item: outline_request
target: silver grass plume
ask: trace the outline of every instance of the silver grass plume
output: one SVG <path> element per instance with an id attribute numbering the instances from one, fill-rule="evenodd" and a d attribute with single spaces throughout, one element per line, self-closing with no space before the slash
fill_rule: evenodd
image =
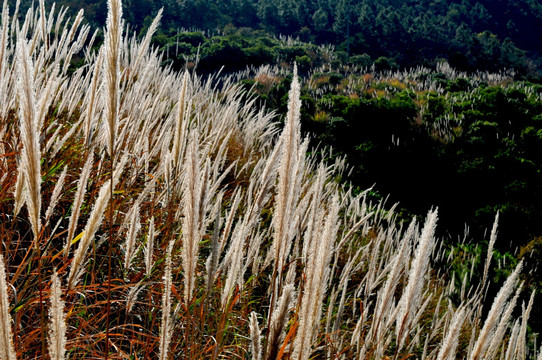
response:
<path id="1" fill-rule="evenodd" d="M 376 356 L 380 356 L 384 349 L 384 342 L 382 338 L 385 332 L 394 320 L 391 309 L 395 306 L 394 301 L 394 295 L 406 262 L 408 257 L 409 252 L 407 248 L 410 244 L 416 228 L 416 220 L 413 219 L 401 240 L 401 244 L 395 256 L 390 263 L 391 269 L 387 275 L 387 279 L 382 288 L 378 293 L 368 338 L 365 339 L 364 348 L 372 347 L 376 342 L 377 346 Z"/>
<path id="2" fill-rule="evenodd" d="M 145 283 L 142 281 L 137 284 L 131 287 L 128 292 L 126 299 L 126 313 L 130 313 L 131 312 L 139 294 L 145 287 Z"/>
<path id="3" fill-rule="evenodd" d="M 407 335 L 411 327 L 415 322 L 416 313 L 418 312 L 423 291 L 425 276 L 426 276 L 430 258 L 434 247 L 434 241 L 433 237 L 437 221 L 438 210 L 434 210 L 429 212 L 421 234 L 419 243 L 415 253 L 413 262 L 412 262 L 406 286 L 398 304 L 398 313 L 396 319 L 396 331 L 398 347 L 402 348 Z"/>
<path id="4" fill-rule="evenodd" d="M 165 360 L 168 358 L 169 344 L 171 340 L 173 328 L 172 329 L 171 310 L 171 306 L 172 268 L 171 258 L 174 241 L 169 242 L 165 262 L 165 270 L 163 279 L 164 283 L 164 287 L 162 301 L 162 317 L 160 331 L 159 356 L 159 360 Z"/>
<path id="5" fill-rule="evenodd" d="M 175 128 L 173 148 L 173 160 L 175 168 L 178 172 L 179 168 L 180 158 L 183 155 L 182 150 L 182 144 L 184 144 L 185 138 L 185 132 L 187 127 L 185 119 L 185 102 L 186 91 L 188 79 L 188 71 L 185 71 L 183 78 L 182 86 L 178 106 L 178 111 L 175 124 Z"/>
<path id="6" fill-rule="evenodd" d="M 46 16 L 44 0 L 40 0 L 39 3 L 40 25 L 40 33 L 43 43 L 45 51 L 45 53 L 47 53 L 48 45 L 48 33 L 46 23 Z"/>
<path id="7" fill-rule="evenodd" d="M 7 290 L 8 288 L 4 258 L 2 254 L 0 254 L 0 360 L 16 360 L 15 350 L 13 343 L 13 336 L 11 330 L 11 318 L 9 308 L 9 302 Z"/>
<path id="8" fill-rule="evenodd" d="M 144 249 L 145 257 L 146 275 L 149 276 L 151 275 L 152 268 L 154 264 L 153 263 L 154 239 L 156 234 L 155 232 L 154 217 L 152 217 L 149 222 L 149 228 L 148 232 L 147 241 Z"/>
<path id="9" fill-rule="evenodd" d="M 71 289 L 76 285 L 83 273 L 86 256 L 89 247 L 94 239 L 94 236 L 100 225 L 107 205 L 110 197 L 111 189 L 111 183 L 109 179 L 101 188 L 97 199 L 85 227 L 83 235 L 79 242 L 78 248 L 75 252 L 73 259 L 70 266 L 70 270 L 68 278 L 68 288 Z"/>
<path id="10" fill-rule="evenodd" d="M 70 216 L 68 230 L 68 234 L 66 239 L 65 250 L 65 255 L 68 255 L 71 245 L 77 224 L 86 189 L 91 169 L 93 162 L 93 155 L 94 154 L 90 153 L 81 173 L 78 183 L 77 190 L 74 201 L 72 207 L 72 212 Z"/>
<path id="11" fill-rule="evenodd" d="M 504 360 L 512 360 L 515 358 L 519 359 L 523 359 L 527 358 L 525 356 L 521 357 L 517 356 L 518 355 L 513 353 L 518 350 L 518 340 L 520 329 L 520 322 L 518 318 L 514 324 L 508 342 Z"/>
<path id="12" fill-rule="evenodd" d="M 272 222 L 274 232 L 273 249 L 275 265 L 273 273 L 273 284 L 276 280 L 276 277 L 281 278 L 283 264 L 291 243 L 291 235 L 289 225 L 294 214 L 297 200 L 299 195 L 298 174 L 300 164 L 297 163 L 300 144 L 300 109 L 301 105 L 300 96 L 300 86 L 297 75 L 297 67 L 294 67 L 294 73 L 289 96 L 288 109 L 286 121 L 284 129 L 280 139 L 282 150 L 279 170 L 279 178 L 275 211 Z"/>
<path id="13" fill-rule="evenodd" d="M 18 28 L 18 18 L 19 12 L 20 0 L 18 0 L 16 1 L 15 10 L 12 17 L 11 32 L 14 33 L 16 28 Z"/>
<path id="14" fill-rule="evenodd" d="M 207 293 L 210 293 L 211 287 L 213 282 L 216 269 L 218 265 L 220 245 L 219 240 L 220 231 L 222 224 L 222 219 L 218 211 L 215 217 L 214 228 L 213 233 L 211 237 L 211 246 L 210 253 L 207 259 L 206 264 L 206 285 Z"/>
<path id="15" fill-rule="evenodd" d="M 523 309 L 522 314 L 522 318 L 520 330 L 518 344 L 515 351 L 516 356 L 518 359 L 522 359 L 526 358 L 526 352 L 525 345 L 527 330 L 528 320 L 532 309 L 534 304 L 534 299 L 536 294 L 536 290 L 533 290 L 526 309 Z"/>
<path id="16" fill-rule="evenodd" d="M 90 149 L 93 128 L 94 114 L 96 113 L 97 107 L 96 100 L 98 92 L 99 84 L 99 75 L 101 74 L 101 70 L 103 59 L 103 50 L 100 50 L 99 52 L 93 68 L 93 74 L 90 86 L 90 94 L 88 98 L 89 99 L 88 103 L 86 107 L 86 114 L 83 127 L 84 129 L 84 136 L 86 147 Z"/>
<path id="17" fill-rule="evenodd" d="M 493 249 L 497 236 L 497 230 L 499 218 L 499 214 L 497 211 L 492 229 L 490 237 L 490 241 L 488 247 L 488 251 L 484 267 L 483 277 L 482 282 L 482 286 L 479 290 L 483 293 L 485 289 L 485 286 L 487 279 L 489 268 L 491 261 L 493 253 Z"/>
<path id="18" fill-rule="evenodd" d="M 321 316 L 321 312 L 330 272 L 329 266 L 334 250 L 333 245 L 336 239 L 338 228 L 338 215 L 340 207 L 338 198 L 335 196 L 332 201 L 330 208 L 327 215 L 323 221 L 322 231 L 312 239 L 305 239 L 305 241 L 311 241 L 312 243 L 308 250 L 309 252 L 307 262 L 305 266 L 306 279 L 303 291 L 301 305 L 299 311 L 299 326 L 293 346 L 293 359 L 304 360 L 310 358 L 312 344 L 318 332 L 318 326 Z"/>
<path id="19" fill-rule="evenodd" d="M 104 44 L 105 58 L 103 71 L 105 96 L 104 100 L 105 106 L 105 114 L 107 123 L 105 128 L 106 132 L 107 149 L 111 158 L 113 158 L 116 134 L 118 126 L 119 105 L 120 95 L 120 57 L 122 42 L 122 8 L 120 0 L 108 0 L 108 8 L 107 27 Z"/>
<path id="20" fill-rule="evenodd" d="M 255 312 L 251 312 L 249 320 L 250 335 L 251 341 L 250 347 L 252 355 L 252 360 L 261 360 L 262 356 L 261 341 L 261 333 L 257 318 L 257 314 Z"/>
<path id="21" fill-rule="evenodd" d="M 498 325 L 495 331 L 491 337 L 491 341 L 487 351 L 486 350 L 485 358 L 495 358 L 498 351 L 502 344 L 503 339 L 507 330 L 508 330 L 510 320 L 512 316 L 512 311 L 514 310 L 516 303 L 521 291 L 521 286 L 517 289 L 513 298 L 507 303 L 506 308 L 502 315 Z M 508 346 L 511 345 L 508 338 Z"/>
<path id="22" fill-rule="evenodd" d="M 456 350 L 461 329 L 466 317 L 465 309 L 463 308 L 457 310 L 452 319 L 452 323 L 448 330 L 444 339 L 441 347 L 437 356 L 437 360 L 451 360 L 455 359 Z"/>
<path id="23" fill-rule="evenodd" d="M 29 55 L 27 45 L 25 39 L 19 39 L 17 43 L 17 48 L 18 76 L 17 87 L 20 106 L 19 107 L 19 112 L 21 139 L 23 146 L 20 165 L 25 181 L 23 192 L 28 209 L 31 226 L 34 235 L 35 247 L 39 246 L 37 242 L 41 226 L 40 216 L 41 206 L 41 171 L 40 162 L 41 154 L 39 140 L 40 134 L 39 123 L 35 106 L 36 101 L 33 76 L 34 72 L 32 61 Z"/>
<path id="24" fill-rule="evenodd" d="M 246 215 L 236 226 L 232 234 L 232 239 L 231 244 L 224 261 L 228 267 L 228 269 L 222 293 L 222 304 L 225 309 L 236 284 L 242 287 L 242 276 L 241 272 L 243 259 L 247 240 L 250 234 L 250 230 Z"/>
<path id="25" fill-rule="evenodd" d="M 184 295 L 187 302 L 189 302 L 195 287 L 196 269 L 199 251 L 199 243 L 201 239 L 200 228 L 202 217 L 202 196 L 205 192 L 205 183 L 206 171 L 201 168 L 201 163 L 198 151 L 198 138 L 195 131 L 191 133 L 190 142 L 188 146 L 183 169 L 183 182 L 182 187 L 183 191 L 182 200 L 182 205 L 184 218 L 182 224 L 182 264 L 185 275 L 185 280 Z"/>
<path id="26" fill-rule="evenodd" d="M 65 358 L 66 345 L 67 341 L 66 334 L 66 317 L 64 313 L 65 306 L 64 302 L 61 298 L 62 292 L 60 280 L 56 271 L 52 275 L 51 298 L 51 305 L 49 309 L 49 316 L 50 320 L 49 327 L 48 348 L 50 356 L 52 360 L 64 360 Z"/>
<path id="27" fill-rule="evenodd" d="M 287 284 L 282 289 L 282 294 L 278 300 L 277 305 L 272 315 L 268 332 L 265 359 L 270 360 L 275 359 L 281 344 L 284 338 L 284 331 L 287 325 L 289 312 L 292 307 L 295 300 L 295 288 L 293 284 Z"/>
<path id="28" fill-rule="evenodd" d="M 16 217 L 19 213 L 26 200 L 23 194 L 23 190 L 26 182 L 25 179 L 25 174 L 21 166 L 19 165 L 18 169 L 19 169 L 17 177 L 13 194 L 14 198 L 14 210 L 13 215 Z M 20 159 L 19 162 L 20 163 Z"/>
<path id="29" fill-rule="evenodd" d="M 135 248 L 135 241 L 138 233 L 141 227 L 140 221 L 140 217 L 139 213 L 140 211 L 140 207 L 138 202 L 136 202 L 131 210 L 129 214 L 130 219 L 130 223 L 128 231 L 126 235 L 125 252 L 125 256 L 124 261 L 125 269 L 129 269 L 131 263 L 134 256 Z"/>
<path id="30" fill-rule="evenodd" d="M 147 54 L 148 50 L 152 37 L 157 29 L 159 25 L 163 11 L 162 7 L 158 12 L 156 16 L 153 21 L 149 27 L 145 36 L 139 47 L 138 55 L 132 66 L 135 71 L 139 71 L 139 65 L 144 55 Z"/>
<path id="31" fill-rule="evenodd" d="M 517 284 L 517 280 L 523 264 L 521 261 L 512 274 L 508 278 L 496 296 L 482 328 L 472 350 L 469 355 L 468 360 L 477 360 L 483 358 L 491 343 L 492 337 L 496 331 L 500 321 L 501 316 L 506 309 L 508 300 L 512 292 Z"/>
<path id="32" fill-rule="evenodd" d="M 0 30 L 0 100 L 4 100 L 2 98 L 4 95 L 4 66 L 6 51 L 8 40 L 9 16 L 9 7 L 7 4 L 7 0 L 5 0 L 3 4 L 1 18 L 1 24 L 2 26 Z"/>
<path id="33" fill-rule="evenodd" d="M 45 216 L 46 221 L 48 221 L 49 217 L 52 215 L 55 208 L 60 198 L 61 193 L 67 173 L 67 166 L 65 166 L 65 167 L 58 179 L 52 194 L 49 206 L 48 207 Z"/>

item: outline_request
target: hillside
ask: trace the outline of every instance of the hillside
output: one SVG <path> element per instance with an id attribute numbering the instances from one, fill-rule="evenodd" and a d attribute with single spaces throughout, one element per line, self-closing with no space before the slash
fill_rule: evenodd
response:
<path id="1" fill-rule="evenodd" d="M 289 36 L 318 45 L 330 44 L 340 51 L 345 62 L 349 56 L 353 62 L 381 61 L 392 67 L 434 66 L 438 61 L 445 60 L 460 71 L 499 71 L 505 68 L 514 68 L 523 78 L 540 80 L 542 39 L 542 6 L 538 1 L 496 0 L 454 0 L 442 1 L 414 0 L 408 1 L 386 0 L 343 0 L 337 1 L 315 0 L 228 0 L 224 1 L 196 0 L 170 1 L 131 0 L 125 2 L 125 19 L 135 29 L 146 29 L 160 8 L 164 8 L 162 26 L 158 34 L 169 37 L 175 36 L 180 29 L 194 29 L 213 33 L 230 31 L 236 28 L 247 28 L 266 31 L 271 36 Z M 66 5 L 74 9 L 84 9 L 86 17 L 94 27 L 101 27 L 105 24 L 106 0 L 75 1 L 71 0 L 56 1 L 57 6 Z M 30 6 L 31 0 L 22 0 L 21 5 L 23 10 Z M 54 0 L 47 0 L 46 4 L 51 5 Z"/>

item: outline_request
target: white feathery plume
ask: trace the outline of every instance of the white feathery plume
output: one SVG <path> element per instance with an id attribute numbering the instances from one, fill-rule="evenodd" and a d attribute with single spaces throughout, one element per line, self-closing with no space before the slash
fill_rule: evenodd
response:
<path id="1" fill-rule="evenodd" d="M 128 292 L 126 302 L 126 313 L 130 313 L 131 312 L 139 294 L 144 288 L 145 287 L 143 282 L 141 282 L 131 287 Z"/>
<path id="2" fill-rule="evenodd" d="M 352 268 L 354 259 L 350 259 L 346 266 L 341 274 L 341 278 L 338 289 L 342 288 L 341 298 L 340 299 L 335 321 L 333 325 L 333 337 L 338 343 L 340 340 L 338 335 L 339 331 L 345 309 L 345 304 L 347 297 L 348 283 L 352 274 Z M 331 315 L 328 319 L 331 320 Z M 331 305 L 330 308 L 334 308 Z"/>
<path id="3" fill-rule="evenodd" d="M 211 287 L 215 277 L 216 267 L 217 269 L 220 253 L 220 242 L 219 244 L 220 231 L 222 224 L 222 218 L 220 215 L 220 211 L 218 211 L 215 216 L 215 220 L 213 233 L 211 237 L 211 246 L 210 253 L 207 259 L 206 264 L 206 285 L 207 293 L 210 293 Z"/>
<path id="4" fill-rule="evenodd" d="M 5 58 L 8 40 L 9 16 L 9 7 L 6 0 L 4 0 L 2 9 L 1 20 L 1 24 L 2 26 L 0 30 L 0 100 L 2 100 L 5 93 L 4 88 L 5 83 L 4 80 Z"/>
<path id="5" fill-rule="evenodd" d="M 504 360 L 512 360 L 516 358 L 519 359 L 525 359 L 525 357 L 514 357 L 515 353 L 515 352 L 518 348 L 518 342 L 522 340 L 518 339 L 520 330 L 520 322 L 518 318 L 514 324 L 508 341 L 507 348 L 505 354 Z"/>
<path id="6" fill-rule="evenodd" d="M 44 0 L 39 0 L 39 4 L 40 26 L 40 34 L 45 50 L 45 52 L 47 52 L 48 44 L 48 33 L 46 23 L 46 16 Z"/>
<path id="7" fill-rule="evenodd" d="M 77 224 L 86 189 L 91 169 L 93 162 L 93 155 L 94 154 L 90 153 L 81 173 L 81 175 L 78 181 L 78 185 L 77 190 L 72 207 L 72 212 L 70 216 L 68 230 L 68 234 L 66 239 L 65 250 L 65 255 L 68 255 L 69 250 L 71 245 Z"/>
<path id="8" fill-rule="evenodd" d="M 154 217 L 152 217 L 149 222 L 149 228 L 148 232 L 147 241 L 144 249 L 145 257 L 146 275 L 150 277 L 153 265 L 154 239 L 156 234 L 155 231 Z"/>
<path id="9" fill-rule="evenodd" d="M 115 139 L 118 126 L 120 87 L 120 59 L 122 43 L 122 8 L 120 0 L 108 0 L 108 8 L 107 27 L 104 44 L 104 65 L 103 74 L 105 114 L 107 123 L 105 129 L 107 145 L 107 149 L 110 157 L 112 158 L 115 150 Z"/>
<path id="10" fill-rule="evenodd" d="M 25 39 L 19 39 L 17 43 L 17 48 L 18 78 L 17 84 L 19 103 L 19 113 L 21 138 L 23 146 L 20 164 L 24 176 L 25 184 L 23 192 L 28 209 L 30 221 L 34 235 L 35 247 L 39 246 L 37 242 L 41 227 L 40 215 L 41 207 L 41 168 L 40 164 L 41 154 L 39 141 L 40 133 L 35 105 L 36 101 L 33 76 L 34 71 L 32 61 L 29 54 L 27 45 Z"/>
<path id="11" fill-rule="evenodd" d="M 0 359 L 5 360 L 16 360 L 15 350 L 13 343 L 13 337 L 11 329 L 11 318 L 9 309 L 8 288 L 4 258 L 2 254 L 0 254 Z"/>
<path id="12" fill-rule="evenodd" d="M 196 269 L 199 251 L 199 243 L 201 239 L 201 225 L 204 207 L 202 197 L 206 192 L 206 182 L 208 163 L 204 166 L 206 169 L 201 169 L 201 162 L 198 150 L 198 138 L 195 131 L 191 133 L 190 142 L 188 146 L 183 169 L 182 200 L 182 213 L 184 216 L 182 223 L 182 261 L 185 277 L 184 297 L 188 303 L 191 299 L 195 286 Z"/>
<path id="13" fill-rule="evenodd" d="M 377 345 L 377 356 L 381 355 L 380 353 L 383 349 L 384 342 L 381 338 L 386 330 L 389 328 L 393 320 L 393 311 L 390 309 L 394 307 L 393 298 L 407 259 L 409 253 L 407 249 L 410 244 L 416 228 L 416 220 L 413 219 L 401 240 L 401 244 L 396 253 L 396 255 L 390 263 L 391 269 L 387 275 L 387 279 L 382 288 L 378 293 L 370 330 L 368 335 L 370 338 L 365 340 L 364 348 L 372 346 L 374 341 Z"/>
<path id="14" fill-rule="evenodd" d="M 280 346 L 284 338 L 284 329 L 286 328 L 288 321 L 288 316 L 289 312 L 292 307 L 295 300 L 295 288 L 293 284 L 287 284 L 282 289 L 282 294 L 278 300 L 277 305 L 271 316 L 268 332 L 265 359 L 268 360 L 275 359 L 277 355 Z"/>
<path id="15" fill-rule="evenodd" d="M 338 228 L 338 213 L 340 208 L 338 198 L 335 196 L 332 201 L 331 206 L 324 221 L 324 225 L 321 232 L 317 234 L 315 238 L 304 240 L 313 242 L 308 250 L 309 252 L 307 262 L 305 266 L 306 279 L 302 295 L 301 306 L 299 310 L 299 326 L 293 346 L 293 359 L 305 360 L 310 357 L 312 345 L 318 332 L 318 324 L 320 320 L 322 307 L 325 293 L 327 289 L 328 280 L 330 272 L 329 266 L 334 250 L 333 245 L 336 239 Z"/>
<path id="16" fill-rule="evenodd" d="M 159 360 L 165 360 L 168 358 L 169 344 L 171 340 L 173 328 L 171 318 L 171 305 L 172 269 L 171 259 L 174 240 L 169 242 L 165 262 L 165 270 L 163 279 L 164 283 L 164 287 L 162 301 L 162 317 L 160 331 L 159 356 Z"/>
<path id="17" fill-rule="evenodd" d="M 61 38 L 58 44 L 55 55 L 56 59 L 64 59 L 68 60 L 70 58 L 69 51 L 73 49 L 69 45 L 73 42 L 76 33 L 79 26 L 83 20 L 84 11 L 80 10 L 77 14 L 75 18 L 72 23 L 69 32 L 67 29 L 68 24 L 65 22 L 64 28 L 62 32 Z M 108 8 L 108 13 L 109 15 L 110 8 Z M 83 35 L 83 31 L 81 35 Z"/>
<path id="18" fill-rule="evenodd" d="M 276 145 L 265 161 L 265 165 L 260 175 L 255 172 L 251 178 L 251 183 L 249 189 L 253 187 L 258 189 L 254 196 L 254 201 L 250 197 L 248 203 L 253 205 L 250 211 L 254 215 L 251 215 L 252 218 L 259 214 L 274 184 L 276 176 L 278 160 L 280 153 L 280 141 Z M 252 192 L 249 191 L 249 196 L 252 196 Z"/>
<path id="19" fill-rule="evenodd" d="M 434 247 L 434 241 L 433 237 L 437 220 L 437 210 L 429 211 L 411 266 L 406 286 L 398 304 L 398 313 L 396 319 L 396 332 L 398 348 L 402 348 L 407 335 L 410 331 L 410 329 L 414 322 L 416 313 L 418 312 L 423 291 L 424 283 L 430 258 Z"/>
<path id="20" fill-rule="evenodd" d="M 22 207 L 25 203 L 25 196 L 23 196 L 23 190 L 26 182 L 25 179 L 25 174 L 22 166 L 18 166 L 18 173 L 13 194 L 14 198 L 14 210 L 13 215 L 16 216 L 18 215 Z"/>
<path id="21" fill-rule="evenodd" d="M 45 217 L 46 221 L 49 221 L 49 217 L 52 215 L 55 208 L 60 198 L 61 193 L 67 173 L 67 166 L 65 166 L 64 169 L 60 175 L 58 179 L 52 194 L 49 206 L 46 212 Z"/>
<path id="22" fill-rule="evenodd" d="M 65 305 L 61 297 L 62 293 L 60 280 L 56 271 L 52 275 L 51 298 L 51 306 L 49 310 L 50 325 L 49 326 L 48 348 L 50 356 L 52 360 L 65 360 L 65 354 L 67 341 L 66 334 L 66 317 L 64 313 Z"/>
<path id="23" fill-rule="evenodd" d="M 522 267 L 523 262 L 520 262 L 512 274 L 508 278 L 496 296 L 495 299 L 477 339 L 468 357 L 469 360 L 477 360 L 483 358 L 491 342 L 492 337 L 496 331 L 500 321 L 501 316 L 507 307 L 508 299 L 516 286 L 518 277 Z"/>
<path id="24" fill-rule="evenodd" d="M 72 289 L 78 282 L 84 271 L 84 264 L 86 260 L 86 255 L 89 247 L 94 239 L 94 236 L 100 225 L 107 205 L 110 197 L 111 189 L 111 183 L 109 179 L 100 189 L 98 197 L 93 207 L 92 211 L 86 224 L 82 238 L 79 240 L 79 244 L 71 263 L 68 279 L 68 289 Z"/>
<path id="25" fill-rule="evenodd" d="M 78 39 L 73 43 L 75 33 L 79 27 L 83 19 L 83 15 L 84 11 L 80 10 L 72 26 L 71 35 L 72 36 L 68 37 L 69 43 L 66 43 L 66 47 L 67 53 L 63 53 L 64 60 L 64 64 L 62 68 L 62 73 L 66 74 L 70 66 L 73 55 L 77 53 L 82 47 L 85 43 L 90 31 L 90 25 L 84 25 L 79 33 Z M 69 46 L 71 42 L 71 46 L 67 47 Z"/>
<path id="26" fill-rule="evenodd" d="M 261 333 L 257 318 L 256 312 L 251 312 L 249 320 L 250 335 L 251 341 L 250 347 L 252 355 L 252 360 L 261 360 L 262 356 L 261 339 Z"/>
<path id="27" fill-rule="evenodd" d="M 16 29 L 18 30 L 19 21 L 18 23 L 19 12 L 20 0 L 18 0 L 16 1 L 15 10 L 12 16 L 11 31 L 11 33 L 15 33 Z"/>
<path id="28" fill-rule="evenodd" d="M 24 21 L 22 25 L 23 26 L 19 26 L 19 20 L 15 18 L 15 16 L 12 17 L 15 24 L 14 27 L 17 28 L 18 34 L 20 34 L 21 38 L 28 38 L 28 32 L 30 25 L 32 21 L 34 8 L 30 7 L 24 17 Z M 15 29 L 12 29 L 11 33 L 15 33 Z"/>
<path id="29" fill-rule="evenodd" d="M 86 111 L 83 128 L 84 130 L 84 136 L 86 147 L 90 148 L 91 144 L 92 132 L 94 128 L 94 115 L 97 111 L 97 99 L 99 84 L 99 77 L 101 73 L 102 64 L 103 60 L 103 50 L 100 50 L 99 52 L 93 68 L 93 74 L 90 86 L 90 93 L 88 97 L 88 103 L 86 107 Z"/>
<path id="30" fill-rule="evenodd" d="M 488 274 L 489 268 L 491 261 L 493 253 L 493 248 L 496 241 L 497 235 L 497 230 L 499 218 L 499 212 L 497 212 L 492 229 L 490 237 L 490 239 L 488 247 L 488 251 L 484 267 L 483 277 L 482 281 L 482 285 L 480 289 L 481 292 L 484 292 Z"/>
<path id="31" fill-rule="evenodd" d="M 238 207 L 242 197 L 241 190 L 240 192 L 237 188 L 232 196 L 233 200 L 231 203 L 232 204 L 229 211 L 226 216 L 226 220 L 224 228 L 222 231 L 221 240 L 219 241 L 220 245 L 219 253 L 222 253 L 224 249 L 231 232 L 232 227 L 236 216 Z M 216 264 L 214 267 L 216 268 Z M 218 259 L 215 260 L 218 261 Z"/>
<path id="32" fill-rule="evenodd" d="M 508 303 L 499 322 L 495 331 L 491 337 L 490 343 L 487 351 L 484 357 L 491 359 L 495 357 L 500 347 L 505 334 L 509 326 L 509 322 L 512 316 L 512 312 L 514 309 L 522 287 L 518 287 L 514 296 Z M 510 346 L 510 344 L 507 345 Z"/>
<path id="33" fill-rule="evenodd" d="M 182 86 L 179 100 L 178 105 L 178 112 L 176 118 L 175 127 L 173 149 L 172 151 L 174 166 L 177 172 L 180 170 L 180 162 L 183 155 L 183 149 L 185 141 L 185 134 L 187 127 L 187 121 L 184 120 L 185 116 L 185 102 L 186 91 L 188 80 L 188 71 L 185 71 L 183 78 Z"/>
<path id="34" fill-rule="evenodd" d="M 140 214 L 139 216 L 140 208 L 139 204 L 137 200 L 129 214 L 130 222 L 129 228 L 126 237 L 125 248 L 125 252 L 124 263 L 125 269 L 129 269 L 131 263 L 133 259 L 135 250 L 135 241 L 138 233 L 141 227 L 140 220 Z"/>
<path id="35" fill-rule="evenodd" d="M 245 216 L 243 220 L 239 222 L 233 231 L 231 244 L 224 260 L 228 269 L 222 293 L 222 304 L 225 309 L 236 284 L 240 286 L 243 284 L 239 279 L 241 275 L 243 257 L 245 252 L 245 246 L 250 230 L 247 223 L 247 219 Z"/>
<path id="36" fill-rule="evenodd" d="M 466 312 L 464 308 L 459 308 L 455 313 L 452 319 L 452 324 L 448 329 L 445 337 L 442 343 L 441 347 L 437 356 L 437 360 L 451 360 L 455 359 L 455 355 L 461 328 L 465 320 Z"/>
<path id="37" fill-rule="evenodd" d="M 49 18 L 47 19 L 46 26 L 46 33 L 49 34 L 51 33 L 52 28 L 54 24 L 54 17 L 56 6 L 56 5 L 54 2 L 53 5 L 51 7 L 49 14 Z"/>
<path id="38" fill-rule="evenodd" d="M 39 97 L 37 100 L 36 117 L 37 115 L 38 127 L 39 129 L 43 128 L 46 115 L 51 105 L 53 100 L 62 80 L 57 76 L 58 70 L 56 66 L 48 75 L 47 81 L 45 86 L 38 90 Z M 46 152 L 50 148 L 51 144 L 46 148 Z M 54 121 L 53 121 L 50 126 L 56 125 Z"/>
<path id="39" fill-rule="evenodd" d="M 148 49 L 152 38 L 159 25 L 163 12 L 163 8 L 161 8 L 152 22 L 147 31 L 145 37 L 141 43 L 140 43 L 138 51 L 138 55 L 136 59 L 133 63 L 132 67 L 135 71 L 139 71 L 139 65 L 144 55 L 148 54 Z"/>
<path id="40" fill-rule="evenodd" d="M 301 105 L 300 96 L 300 86 L 297 74 L 297 67 L 294 67 L 294 73 L 289 96 L 288 111 L 284 129 L 280 139 L 281 153 L 282 151 L 279 170 L 279 177 L 275 208 L 275 213 L 272 220 L 272 225 L 274 232 L 272 249 L 275 263 L 273 273 L 273 285 L 277 280 L 280 285 L 283 265 L 290 248 L 293 235 L 291 223 L 299 197 L 301 176 L 300 170 L 303 166 L 299 162 L 305 155 L 300 143 L 300 109 Z"/>
<path id="41" fill-rule="evenodd" d="M 533 307 L 534 303 L 534 299 L 536 294 L 536 290 L 533 290 L 526 309 L 523 309 L 522 315 L 521 326 L 520 330 L 519 335 L 518 345 L 515 352 L 517 359 L 522 359 L 526 358 L 526 339 L 528 320 L 530 316 L 530 313 Z"/>

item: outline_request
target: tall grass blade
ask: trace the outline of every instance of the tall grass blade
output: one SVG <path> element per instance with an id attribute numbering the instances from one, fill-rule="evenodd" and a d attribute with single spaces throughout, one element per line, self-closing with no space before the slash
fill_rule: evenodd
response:
<path id="1" fill-rule="evenodd" d="M 34 245 L 38 247 L 38 238 L 41 228 L 40 212 L 41 210 L 41 164 L 40 166 L 41 154 L 39 141 L 40 131 L 38 125 L 40 121 L 37 117 L 35 92 L 34 83 L 34 70 L 27 43 L 24 39 L 18 39 L 17 44 L 18 79 L 17 84 L 18 96 L 20 105 L 19 112 L 21 139 L 23 146 L 21 154 L 20 166 L 24 175 L 24 184 L 23 195 L 28 208 L 29 218 L 34 236 Z"/>
<path id="2" fill-rule="evenodd" d="M 174 243 L 172 240 L 168 246 L 165 262 L 165 267 L 163 281 L 164 285 L 162 299 L 162 315 L 160 331 L 159 354 L 159 360 L 165 360 L 168 358 L 169 346 L 171 340 L 173 328 L 171 321 L 171 297 L 172 277 L 171 268 L 172 266 L 171 261 L 172 251 Z"/>
<path id="3" fill-rule="evenodd" d="M 115 139 L 117 133 L 120 91 L 120 59 L 122 43 L 122 8 L 120 0 L 108 0 L 108 15 L 106 25 L 107 26 L 104 44 L 104 67 L 103 74 L 104 98 L 106 125 L 105 129 L 107 148 L 110 157 L 113 158 L 115 147 Z"/>
<path id="4" fill-rule="evenodd" d="M 0 359 L 5 360 L 16 360 L 15 350 L 13 342 L 11 319 L 9 307 L 8 288 L 4 258 L 2 254 L 0 254 Z"/>
<path id="5" fill-rule="evenodd" d="M 70 270 L 68 278 L 68 289 L 72 289 L 78 282 L 84 271 L 84 265 L 86 260 L 87 252 L 102 221 L 104 213 L 110 197 L 111 189 L 111 183 L 109 179 L 101 188 L 97 199 L 94 205 L 89 218 L 86 224 L 82 238 L 79 240 L 79 244 L 73 258 L 70 266 Z"/>
<path id="6" fill-rule="evenodd" d="M 66 317 L 64 313 L 65 304 L 61 297 L 62 293 L 61 284 L 58 275 L 55 270 L 52 277 L 51 296 L 51 305 L 49 311 L 49 316 L 50 320 L 49 327 L 48 348 L 50 356 L 52 360 L 64 360 L 65 356 L 67 340 L 66 337 Z"/>

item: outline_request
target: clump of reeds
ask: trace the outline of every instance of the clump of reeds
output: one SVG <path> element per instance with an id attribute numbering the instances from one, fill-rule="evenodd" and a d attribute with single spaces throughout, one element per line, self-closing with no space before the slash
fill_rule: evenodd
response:
<path id="1" fill-rule="evenodd" d="M 60 280 L 57 273 L 55 271 L 52 277 L 51 296 L 51 305 L 49 311 L 50 324 L 48 342 L 48 349 L 51 359 L 57 360 L 61 360 L 65 359 L 65 353 L 67 340 L 66 337 L 66 317 L 64 313 L 64 309 L 65 305 L 62 299 L 62 292 Z"/>
<path id="2" fill-rule="evenodd" d="M 491 250 L 496 238 L 497 219 L 490 237 L 490 248 L 478 285 L 464 284 L 460 300 L 452 302 L 454 280 L 431 269 L 433 258 L 443 259 L 435 233 L 437 210 L 429 211 L 422 230 L 414 220 L 407 227 L 395 220 L 394 210 L 343 187 L 333 176 L 343 170 L 342 163 L 326 164 L 306 155 L 308 142 L 300 137 L 301 82 L 294 71 L 284 129 L 277 128 L 275 115 L 262 108 L 229 77 L 211 76 L 208 80 L 186 71 L 179 73 L 161 65 L 160 53 L 149 44 L 160 18 L 160 12 L 142 40 L 125 35 L 120 0 L 111 0 L 104 44 L 98 49 L 82 48 L 89 32 L 80 12 L 70 26 L 66 25 L 65 10 L 47 13 L 43 0 L 23 18 L 10 17 L 4 1 L 0 29 L 0 166 L 6 173 L 0 175 L 0 359 L 31 358 L 207 358 L 303 359 L 312 358 L 362 359 L 523 359 L 534 354 L 527 346 L 527 323 L 535 298 L 521 308 L 521 319 L 512 319 L 520 291 L 520 266 L 509 276 L 485 317 L 484 310 L 492 300 L 485 297 L 490 282 Z M 85 65 L 68 75 L 70 60 L 75 54 L 85 59 Z M 40 315 L 49 303 L 49 322 Z M 268 68 L 258 70 L 263 77 Z M 50 286 L 42 279 L 52 279 Z"/>

